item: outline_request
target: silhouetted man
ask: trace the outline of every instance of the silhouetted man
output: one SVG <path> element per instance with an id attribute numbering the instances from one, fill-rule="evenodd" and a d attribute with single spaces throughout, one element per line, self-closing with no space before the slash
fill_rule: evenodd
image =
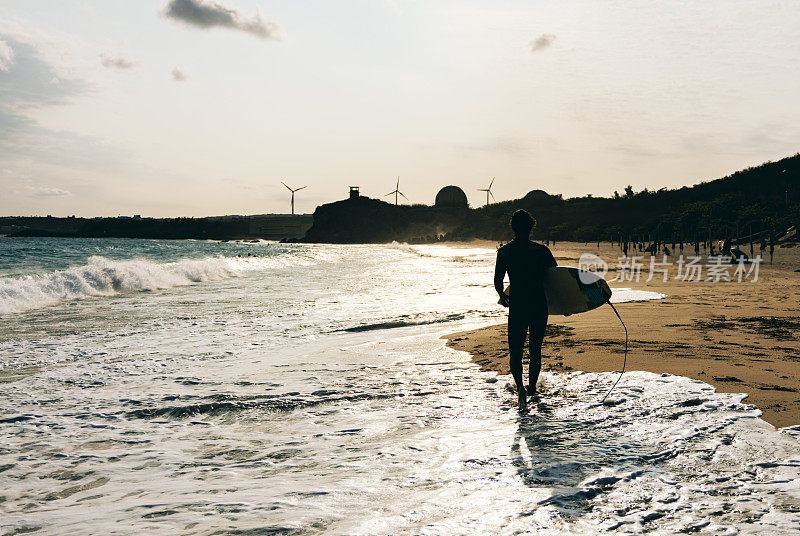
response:
<path id="1" fill-rule="evenodd" d="M 527 409 L 526 398 L 528 391 L 534 396 L 541 367 L 541 349 L 548 318 L 548 308 L 543 286 L 546 269 L 558 265 L 546 246 L 530 241 L 529 236 L 536 222 L 530 214 L 522 209 L 513 214 L 510 224 L 515 236 L 514 240 L 498 250 L 494 279 L 494 285 L 500 297 L 500 303 L 504 306 L 509 307 L 508 338 L 510 357 L 510 366 L 517 388 L 520 409 Z M 522 376 L 522 357 L 526 339 L 529 335 L 530 357 L 528 390 L 524 386 Z M 503 286 L 504 278 L 508 272 L 510 283 L 510 296 L 505 293 Z"/>

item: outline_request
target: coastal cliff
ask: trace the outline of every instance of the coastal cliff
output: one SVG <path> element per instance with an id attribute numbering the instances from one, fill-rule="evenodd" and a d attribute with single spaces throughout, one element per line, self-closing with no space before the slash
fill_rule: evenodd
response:
<path id="1" fill-rule="evenodd" d="M 339 243 L 382 243 L 394 241 L 409 242 L 432 242 L 452 232 L 455 227 L 462 224 L 468 209 L 464 208 L 442 207 L 422 205 L 395 205 L 379 200 L 359 196 L 317 207 L 313 215 L 313 224 L 306 234 L 303 241 L 308 242 Z"/>

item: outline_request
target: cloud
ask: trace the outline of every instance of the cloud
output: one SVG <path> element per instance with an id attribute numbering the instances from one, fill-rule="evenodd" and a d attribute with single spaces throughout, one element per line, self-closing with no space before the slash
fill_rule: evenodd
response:
<path id="1" fill-rule="evenodd" d="M 26 185 L 24 188 L 24 193 L 29 197 L 40 198 L 61 197 L 70 196 L 73 194 L 66 190 L 54 187 L 37 186 L 31 185 Z"/>
<path id="2" fill-rule="evenodd" d="M 14 62 L 14 53 L 13 49 L 9 46 L 7 42 L 3 40 L 0 40 L 0 71 L 8 72 L 11 66 Z"/>
<path id="3" fill-rule="evenodd" d="M 111 69 L 116 69 L 125 70 L 134 68 L 138 63 L 137 62 L 120 57 L 112 57 L 103 55 L 101 58 L 101 64 L 105 67 Z"/>
<path id="4" fill-rule="evenodd" d="M 67 131 L 57 131 L 42 127 L 35 118 L 36 112 L 51 107 L 70 103 L 87 92 L 89 88 L 83 80 L 65 76 L 59 76 L 56 65 L 44 59 L 39 46 L 14 40 L 7 40 L 14 51 L 14 68 L 1 74 L 0 93 L 0 162 L 9 166 L 14 161 L 19 168 L 32 162 L 54 164 L 59 166 L 108 167 L 120 158 L 120 154 L 105 141 Z"/>
<path id="5" fill-rule="evenodd" d="M 188 76 L 182 71 L 179 68 L 175 67 L 171 72 L 173 80 L 177 82 L 184 82 L 188 80 Z"/>
<path id="6" fill-rule="evenodd" d="M 37 47 L 30 44 L 17 41 L 11 41 L 7 43 L 14 50 L 14 67 L 3 74 L 3 82 L 0 86 L 0 112 L 19 111 L 26 108 L 68 103 L 72 98 L 85 92 L 87 86 L 82 82 L 76 79 L 59 76 L 55 66 L 43 59 Z M 0 129 L 0 138 L 2 138 L 2 129 Z"/>
<path id="7" fill-rule="evenodd" d="M 209 29 L 217 27 L 239 30 L 266 40 L 274 40 L 279 39 L 278 28 L 274 22 L 263 19 L 258 12 L 250 19 L 242 16 L 237 10 L 226 7 L 214 1 L 202 0 L 170 0 L 165 8 L 164 15 L 169 18 L 204 29 Z"/>
<path id="8" fill-rule="evenodd" d="M 534 39 L 530 44 L 530 52 L 534 53 L 545 49 L 552 45 L 552 44 L 556 38 L 556 36 L 552 34 L 543 34 Z"/>

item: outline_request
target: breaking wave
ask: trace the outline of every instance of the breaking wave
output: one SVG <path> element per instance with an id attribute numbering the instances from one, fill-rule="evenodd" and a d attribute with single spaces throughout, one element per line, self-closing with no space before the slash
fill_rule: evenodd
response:
<path id="1" fill-rule="evenodd" d="M 299 264 L 308 264 L 308 260 L 290 259 L 288 255 L 272 257 L 210 257 L 162 263 L 142 259 L 122 260 L 113 260 L 100 256 L 89 257 L 87 264 L 45 274 L 0 278 L 0 314 L 18 313 L 53 305 L 66 301 L 95 297 L 116 295 L 121 293 L 151 291 L 234 277 L 246 271 L 282 266 L 290 263 Z"/>

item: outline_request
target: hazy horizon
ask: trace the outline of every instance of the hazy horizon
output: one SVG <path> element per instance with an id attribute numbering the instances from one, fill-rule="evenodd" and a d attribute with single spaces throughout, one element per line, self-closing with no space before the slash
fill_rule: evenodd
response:
<path id="1" fill-rule="evenodd" d="M 578 1 L 532 5 L 523 1 L 419 3 L 409 0 L 279 3 L 250 0 L 183 0 L 61 2 L 8 0 L 0 10 L 0 215 L 109 216 L 140 214 L 153 217 L 288 213 L 289 193 L 280 183 L 309 187 L 296 196 L 296 213 L 311 213 L 317 205 L 346 198 L 349 185 L 359 185 L 364 195 L 391 201 L 396 179 L 411 203 L 431 204 L 439 188 L 452 183 L 463 188 L 473 208 L 485 202 L 484 187 L 496 176 L 493 191 L 497 201 L 519 198 L 535 188 L 552 194 L 609 196 L 630 184 L 636 190 L 681 187 L 719 178 L 744 168 L 796 154 L 800 130 L 795 111 L 800 79 L 791 67 L 800 42 L 800 5 L 762 1 L 688 4 L 682 2 Z"/>
<path id="2" fill-rule="evenodd" d="M 288 208 L 285 212 L 278 211 L 273 212 L 227 213 L 191 214 L 173 214 L 154 216 L 140 213 L 122 214 L 92 214 L 80 216 L 75 214 L 64 215 L 46 214 L 0 214 L 0 217 L 51 217 L 66 218 L 71 217 L 88 218 L 131 218 L 135 217 L 160 219 L 179 218 L 219 218 L 243 216 L 311 216 L 318 205 L 312 208 L 307 212 L 301 212 L 296 209 L 293 215 Z M 561 196 L 566 200 L 584 197 L 589 195 L 597 199 L 609 199 L 614 198 L 614 194 L 625 195 L 624 187 L 606 195 L 587 194 L 571 196 L 565 196 L 558 192 L 545 192 L 552 196 Z M 469 209 L 481 208 L 486 205 L 485 190 L 478 193 L 483 197 L 476 202 L 469 201 Z M 427 202 L 400 200 L 399 205 L 423 205 L 434 206 L 434 198 Z M 370 196 L 361 192 L 362 197 L 368 197 L 386 202 L 390 204 L 394 204 L 394 198 L 387 196 Z M 522 199 L 530 190 L 510 199 L 491 200 L 490 205 Z M 696 183 L 683 185 L 690 188 L 709 181 L 724 178 L 739 170 L 734 170 L 722 177 L 700 181 Z M 349 197 L 349 188 L 347 193 L 339 198 L 323 201 L 319 204 L 325 204 L 345 200 Z M 655 192 L 659 189 L 646 187 L 650 192 Z M 642 190 L 634 189 L 634 195 Z M 783 160 L 780 158 L 773 161 Z M 683 186 L 675 188 L 679 189 Z"/>

